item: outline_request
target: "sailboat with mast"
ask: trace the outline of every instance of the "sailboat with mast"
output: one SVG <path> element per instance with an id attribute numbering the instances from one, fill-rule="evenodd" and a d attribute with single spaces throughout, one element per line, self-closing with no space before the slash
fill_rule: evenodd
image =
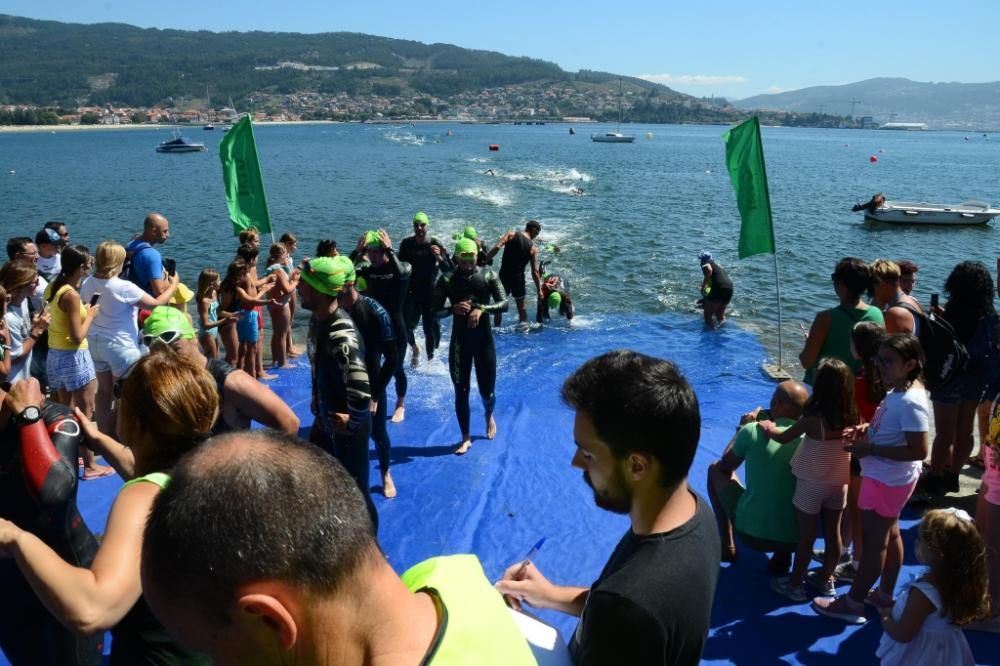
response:
<path id="1" fill-rule="evenodd" d="M 622 111 L 622 82 L 619 78 L 619 97 L 618 124 L 615 132 L 607 132 L 603 134 L 593 133 L 591 136 L 592 142 L 617 143 L 632 143 L 635 139 L 635 135 L 630 135 L 622 134 L 620 130 Z"/>
<path id="2" fill-rule="evenodd" d="M 212 109 L 211 104 L 211 100 L 208 88 L 206 86 L 206 96 L 207 100 L 206 105 L 206 120 L 208 121 L 203 127 L 204 130 L 210 131 L 215 129 L 214 125 L 211 122 L 211 115 Z"/>

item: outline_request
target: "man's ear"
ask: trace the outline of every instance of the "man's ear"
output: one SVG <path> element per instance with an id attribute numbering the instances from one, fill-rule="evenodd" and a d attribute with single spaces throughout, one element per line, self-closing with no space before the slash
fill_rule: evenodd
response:
<path id="1" fill-rule="evenodd" d="M 297 622 L 292 613 L 279 598 L 265 593 L 249 593 L 240 597 L 237 602 L 240 620 L 250 628 L 272 633 L 278 645 L 283 650 L 290 650 L 295 644 L 298 637 L 298 629 Z"/>
<path id="2" fill-rule="evenodd" d="M 648 454 L 637 452 L 631 452 L 627 458 L 628 472 L 632 479 L 637 481 L 643 478 L 651 472 L 653 462 L 651 458 Z"/>

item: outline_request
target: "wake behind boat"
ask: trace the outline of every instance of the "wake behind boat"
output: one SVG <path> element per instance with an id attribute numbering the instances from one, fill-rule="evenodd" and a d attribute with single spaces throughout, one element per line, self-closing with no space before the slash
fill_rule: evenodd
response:
<path id="1" fill-rule="evenodd" d="M 183 153 L 207 151 L 204 143 L 195 142 L 188 138 L 175 132 L 175 138 L 169 141 L 162 141 L 156 148 L 156 152 L 167 153 Z"/>
<path id="2" fill-rule="evenodd" d="M 865 204 L 857 204 L 851 209 L 855 212 L 863 210 L 865 219 L 875 221 L 896 224 L 968 225 L 985 224 L 1000 214 L 1000 209 L 994 209 L 986 202 L 971 200 L 956 204 L 946 204 L 885 200 L 881 195 L 877 195 Z"/>

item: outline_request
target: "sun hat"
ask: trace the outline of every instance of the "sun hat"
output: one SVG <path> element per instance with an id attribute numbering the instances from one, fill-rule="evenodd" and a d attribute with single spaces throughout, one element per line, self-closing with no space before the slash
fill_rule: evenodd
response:
<path id="1" fill-rule="evenodd" d="M 346 276 L 343 270 L 339 268 L 333 257 L 321 257 L 304 262 L 300 278 L 318 292 L 330 296 L 336 296 L 342 290 Z"/>
<path id="2" fill-rule="evenodd" d="M 194 292 L 189 287 L 183 283 L 179 283 L 170 301 L 170 303 L 177 305 L 184 305 L 192 300 L 194 296 Z"/>

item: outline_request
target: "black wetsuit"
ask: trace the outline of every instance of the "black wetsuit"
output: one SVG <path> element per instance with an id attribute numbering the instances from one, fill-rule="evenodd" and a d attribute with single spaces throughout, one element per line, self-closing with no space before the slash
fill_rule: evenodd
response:
<path id="1" fill-rule="evenodd" d="M 35 424 L 20 427 L 10 424 L 0 432 L 0 516 L 37 536 L 72 566 L 89 567 L 99 547 L 96 540 L 81 516 L 76 505 L 78 448 L 82 440 L 80 427 L 67 407 L 48 402 L 42 409 L 42 420 Z M 103 633 L 85 637 L 77 636 L 52 616 L 40 601 L 21 573 L 15 560 L 5 558 L 0 560 L 0 646 L 11 664 L 70 665 L 97 665 L 102 663 Z"/>
<path id="2" fill-rule="evenodd" d="M 419 320 L 423 318 L 423 328 L 427 347 L 426 354 L 431 359 L 440 342 L 440 324 L 434 316 L 433 310 L 434 288 L 439 271 L 450 272 L 454 268 L 445 247 L 436 238 L 431 238 L 425 243 L 417 243 L 414 235 L 401 241 L 398 254 L 400 261 L 408 262 L 412 268 L 408 292 L 405 305 L 409 343 L 414 345 L 413 333 Z M 442 260 L 440 266 L 431 249 L 435 245 L 440 248 Z"/>
<path id="3" fill-rule="evenodd" d="M 450 374 L 455 388 L 455 411 L 463 436 L 469 435 L 471 371 L 474 364 L 477 381 L 487 418 L 492 414 L 495 404 L 496 358 L 490 314 L 507 311 L 507 300 L 502 296 L 499 282 L 492 270 L 477 267 L 473 272 L 467 273 L 459 269 L 438 279 L 434 294 L 434 309 L 437 317 L 442 318 L 453 315 L 453 325 L 449 353 Z M 450 307 L 462 301 L 471 301 L 474 307 L 482 311 L 476 328 L 468 328 L 468 315 L 453 314 Z"/>
<path id="4" fill-rule="evenodd" d="M 484 241 L 480 239 L 476 239 L 475 241 L 478 247 L 477 258 L 477 266 L 482 267 L 493 265 L 493 257 L 489 255 L 489 250 L 486 246 Z"/>
<path id="5" fill-rule="evenodd" d="M 706 301 L 720 302 L 726 304 L 730 303 L 733 293 L 733 284 L 725 270 L 713 260 L 710 260 L 706 263 L 712 268 L 711 279 L 711 291 L 705 298 Z"/>
<path id="6" fill-rule="evenodd" d="M 224 388 L 227 377 L 237 369 L 222 359 L 208 359 L 206 368 L 213 377 L 216 383 L 217 393 L 219 401 L 219 414 L 212 429 L 212 434 L 217 435 L 237 429 L 225 421 L 223 414 Z"/>
<path id="7" fill-rule="evenodd" d="M 504 246 L 499 272 L 499 276 L 508 297 L 512 297 L 518 300 L 523 299 L 526 295 L 526 283 L 524 270 L 531 260 L 531 251 L 534 243 L 525 232 L 516 232 L 513 237 Z"/>
<path id="8" fill-rule="evenodd" d="M 568 291 L 564 289 L 557 289 L 554 293 L 559 293 L 561 297 L 561 301 L 559 307 L 559 314 L 563 316 L 568 320 L 572 319 L 574 315 L 574 310 L 571 297 Z M 543 323 L 551 319 L 551 314 L 547 298 L 542 298 L 538 300 L 536 312 L 536 323 Z"/>
<path id="9" fill-rule="evenodd" d="M 385 309 L 371 297 L 361 296 L 350 311 L 350 315 L 362 337 L 365 350 L 365 364 L 369 380 L 371 397 L 377 401 L 377 408 L 372 420 L 371 437 L 375 442 L 381 471 L 385 474 L 389 470 L 391 442 L 387 429 L 386 387 L 398 366 L 397 347 L 393 329 L 393 323 Z"/>
<path id="10" fill-rule="evenodd" d="M 357 270 L 357 275 L 364 278 L 367 284 L 365 294 L 379 303 L 389 315 L 393 325 L 393 335 L 396 341 L 398 366 L 394 373 L 396 393 L 399 399 L 406 396 L 408 385 L 404 364 L 407 342 L 409 337 L 404 310 L 412 269 L 409 263 L 401 262 L 391 249 L 386 252 L 387 261 L 377 269 L 369 264 Z"/>
<path id="11" fill-rule="evenodd" d="M 365 499 L 373 523 L 377 530 L 378 516 L 370 495 L 369 481 L 368 440 L 371 428 L 370 407 L 371 394 L 368 376 L 364 361 L 365 349 L 363 341 L 349 313 L 339 308 L 328 318 L 322 321 L 310 318 L 308 341 L 308 354 L 311 366 L 314 422 L 310 432 L 310 440 L 338 459 L 356 481 Z M 344 433 L 336 432 L 333 415 L 337 413 L 346 413 L 350 416 Z"/>

